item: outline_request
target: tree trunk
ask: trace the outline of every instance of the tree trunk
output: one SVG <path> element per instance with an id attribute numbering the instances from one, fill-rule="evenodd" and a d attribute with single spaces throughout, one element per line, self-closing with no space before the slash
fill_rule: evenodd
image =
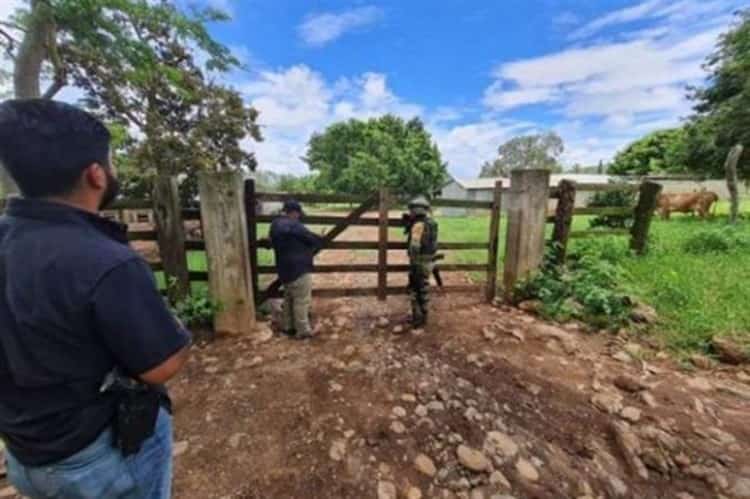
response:
<path id="1" fill-rule="evenodd" d="M 31 98 L 38 98 L 41 94 L 40 85 L 42 65 L 47 56 L 47 42 L 55 29 L 54 21 L 49 6 L 41 0 L 31 0 L 31 12 L 28 27 L 19 48 L 14 67 L 14 85 L 15 97 L 20 99 Z"/>
<path id="2" fill-rule="evenodd" d="M 743 152 L 743 145 L 737 144 L 729 151 L 725 164 L 727 184 L 730 196 L 730 223 L 735 224 L 737 220 L 739 208 L 738 180 L 737 177 L 737 164 Z"/>
<path id="3" fill-rule="evenodd" d="M 31 13 L 28 26 L 18 51 L 15 61 L 13 77 L 15 99 L 39 98 L 41 94 L 40 86 L 42 65 L 47 56 L 47 41 L 54 35 L 55 25 L 49 5 L 41 0 L 30 0 Z M 0 194 L 4 198 L 18 195 L 19 191 L 12 179 L 4 168 L 0 168 Z"/>

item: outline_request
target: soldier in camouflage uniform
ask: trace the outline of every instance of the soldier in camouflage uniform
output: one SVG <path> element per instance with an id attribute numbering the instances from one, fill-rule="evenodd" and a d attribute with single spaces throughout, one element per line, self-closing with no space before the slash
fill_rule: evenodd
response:
<path id="1" fill-rule="evenodd" d="M 409 222 L 406 227 L 407 235 L 408 252 L 410 264 L 409 279 L 409 287 L 411 299 L 412 317 L 412 325 L 416 328 L 425 326 L 428 316 L 429 292 L 429 278 L 433 271 L 435 256 L 437 249 L 438 227 L 436 222 L 430 215 L 430 204 L 425 197 L 420 196 L 412 200 L 409 204 Z"/>

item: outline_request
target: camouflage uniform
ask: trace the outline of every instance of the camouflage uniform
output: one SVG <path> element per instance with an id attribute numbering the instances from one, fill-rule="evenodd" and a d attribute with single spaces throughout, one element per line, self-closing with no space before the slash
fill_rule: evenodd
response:
<path id="1" fill-rule="evenodd" d="M 438 225 L 429 215 L 429 203 L 425 198 L 421 197 L 412 201 L 409 206 L 413 222 L 408 229 L 408 252 L 410 264 L 409 280 L 412 314 L 412 322 L 415 327 L 420 327 L 427 323 L 429 299 L 429 278 L 433 271 L 435 255 L 437 248 Z"/>

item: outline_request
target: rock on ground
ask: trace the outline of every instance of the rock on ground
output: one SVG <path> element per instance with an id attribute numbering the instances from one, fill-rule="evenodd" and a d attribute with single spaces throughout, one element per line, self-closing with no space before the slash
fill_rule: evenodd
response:
<path id="1" fill-rule="evenodd" d="M 521 478 L 527 481 L 535 482 L 539 480 L 539 474 L 537 470 L 532 463 L 522 458 L 517 461 L 515 466 L 516 470 Z"/>
<path id="2" fill-rule="evenodd" d="M 415 459 L 414 463 L 417 470 L 426 475 L 430 477 L 434 477 L 437 471 L 434 463 L 431 458 L 424 454 L 419 454 Z"/>
<path id="3" fill-rule="evenodd" d="M 480 451 L 464 445 L 460 445 L 457 449 L 457 456 L 460 463 L 466 468 L 476 472 L 480 472 L 488 470 L 490 466 L 490 463 L 486 456 Z"/>
<path id="4" fill-rule="evenodd" d="M 377 495 L 378 499 L 397 499 L 397 493 L 395 485 L 393 483 L 386 481 L 378 481 Z"/>

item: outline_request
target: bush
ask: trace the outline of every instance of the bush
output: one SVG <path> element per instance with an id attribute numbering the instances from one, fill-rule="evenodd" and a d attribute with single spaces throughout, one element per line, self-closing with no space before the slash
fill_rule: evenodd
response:
<path id="1" fill-rule="evenodd" d="M 547 261 L 540 272 L 517 287 L 517 296 L 521 299 L 539 299 L 542 303 L 541 314 L 549 318 L 560 320 L 579 319 L 598 327 L 617 327 L 626 322 L 632 309 L 632 301 L 619 284 L 623 281 L 623 270 L 617 262 L 626 252 L 612 251 L 613 245 L 591 243 L 579 246 L 568 256 L 568 263 L 564 266 L 557 266 Z"/>
<path id="2" fill-rule="evenodd" d="M 722 253 L 726 253 L 737 250 L 750 248 L 750 238 L 745 234 L 741 233 L 733 227 L 724 227 L 719 229 L 702 230 L 690 236 L 685 242 L 683 247 L 686 252 L 694 254 Z"/>
<path id="3" fill-rule="evenodd" d="M 635 192 L 628 190 L 617 190 L 613 191 L 596 192 L 586 204 L 590 207 L 633 207 L 635 204 L 636 196 Z M 633 215 L 602 215 L 591 219 L 589 223 L 592 228 L 600 227 L 617 228 L 629 228 L 632 223 Z"/>
<path id="4" fill-rule="evenodd" d="M 205 288 L 195 289 L 190 296 L 188 296 L 176 303 L 173 308 L 173 312 L 183 323 L 187 327 L 197 327 L 202 328 L 211 326 L 215 314 L 218 310 L 218 306 L 213 302 Z"/>

